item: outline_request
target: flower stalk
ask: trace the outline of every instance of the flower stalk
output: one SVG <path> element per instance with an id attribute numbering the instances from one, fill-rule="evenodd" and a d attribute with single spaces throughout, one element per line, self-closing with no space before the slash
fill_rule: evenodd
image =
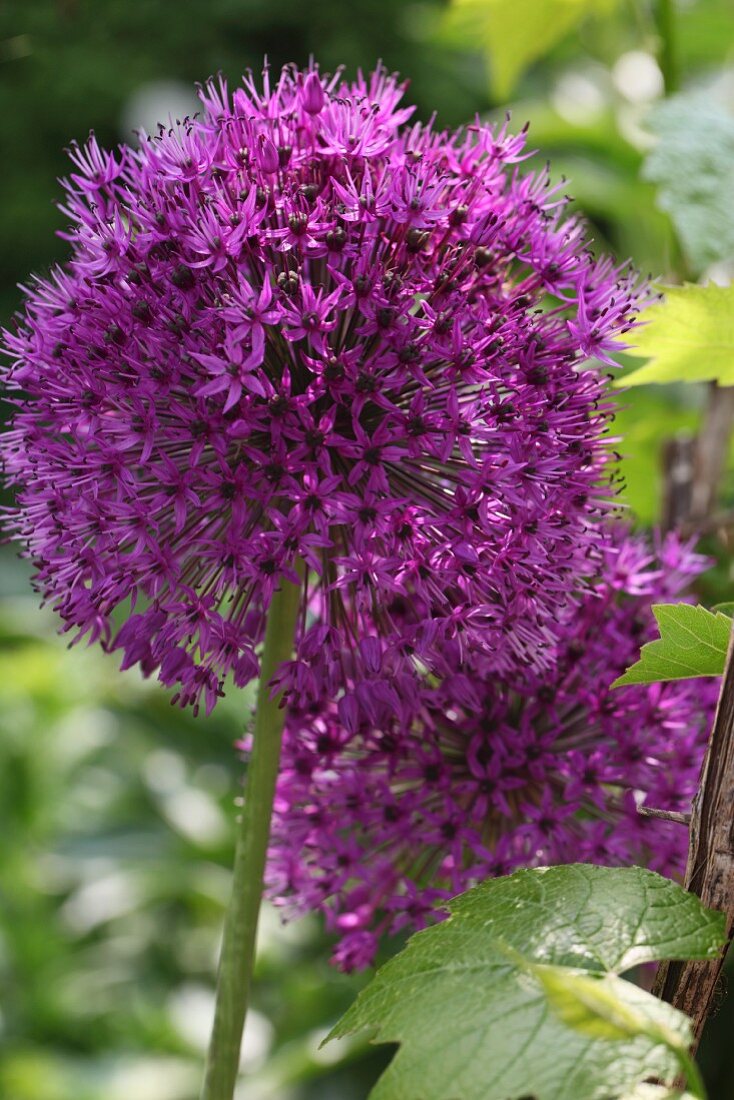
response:
<path id="1" fill-rule="evenodd" d="M 679 75 L 675 33 L 675 19 L 674 0 L 656 0 L 655 15 L 658 35 L 660 40 L 659 57 L 659 63 L 663 77 L 666 96 L 670 96 L 678 90 L 679 84 Z"/>
<path id="2" fill-rule="evenodd" d="M 269 685 L 277 669 L 292 655 L 300 596 L 300 586 L 284 579 L 269 606 L 257 698 L 252 750 L 247 771 L 244 805 L 238 823 L 231 898 L 226 914 L 218 973 L 214 1021 L 201 1100 L 231 1100 L 237 1079 L 243 1030 L 248 1006 L 255 954 L 256 938 L 274 797 L 286 711 L 280 695 L 273 697 Z"/>

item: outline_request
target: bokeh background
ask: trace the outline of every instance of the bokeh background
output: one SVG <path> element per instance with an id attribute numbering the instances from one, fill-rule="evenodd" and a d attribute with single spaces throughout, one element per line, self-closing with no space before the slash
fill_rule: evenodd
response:
<path id="1" fill-rule="evenodd" d="M 170 708 L 165 692 L 93 650 L 67 650 L 51 616 L 38 608 L 28 586 L 28 571 L 8 547 L 0 547 L 0 1095 L 3 1100 L 195 1100 L 211 1014 L 217 944 L 231 861 L 231 819 L 242 767 L 233 746 L 249 719 L 250 698 L 229 698 L 206 720 Z M 595 243 L 658 277 L 731 279 L 733 256 L 690 262 L 641 169 L 654 140 L 645 121 L 665 92 L 652 0 L 587 3 L 602 14 L 582 21 L 526 67 L 511 88 L 496 55 L 488 57 L 482 0 L 465 2 L 461 19 L 433 0 L 1 0 L 0 13 L 0 322 L 7 323 L 20 302 L 19 282 L 64 256 L 57 178 L 67 171 L 63 147 L 93 129 L 104 145 L 134 139 L 134 129 L 196 110 L 193 84 L 221 71 L 235 83 L 244 68 L 317 58 L 324 69 L 372 67 L 378 58 L 412 80 L 409 93 L 423 119 L 435 112 L 445 127 L 511 110 L 514 126 L 531 120 L 531 137 L 592 223 Z M 357 1042 L 318 1046 L 365 979 L 340 975 L 328 965 L 329 946 L 316 920 L 282 928 L 276 913 L 265 911 L 260 944 L 256 1001 L 247 1036 L 247 1100 L 363 1100 L 389 1054 Z M 692 387 L 652 387 L 621 394 L 618 420 L 626 486 L 622 498 L 636 524 L 652 526 L 661 508 L 660 448 L 670 434 L 696 430 L 706 394 Z M 679 0 L 676 67 L 681 88 L 731 110 L 734 99 L 734 4 L 729 0 Z M 701 1056 L 712 1098 L 734 1097 L 734 997 L 711 1023 Z M 718 558 L 701 598 L 731 599 L 731 549 L 712 536 L 706 545 Z M 526 41 L 538 31 L 530 20 L 516 30 Z M 731 476 L 723 494 L 734 503 Z"/>

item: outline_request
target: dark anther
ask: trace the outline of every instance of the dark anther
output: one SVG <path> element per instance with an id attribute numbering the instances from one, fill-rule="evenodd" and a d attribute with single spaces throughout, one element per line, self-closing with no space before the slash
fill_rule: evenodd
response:
<path id="1" fill-rule="evenodd" d="M 310 203 L 314 201 L 318 194 L 318 186 L 314 183 L 302 185 L 299 189 L 299 193 Z"/>
<path id="2" fill-rule="evenodd" d="M 375 466 L 380 463 L 382 454 L 382 448 L 378 446 L 374 446 L 366 449 L 363 456 L 364 461 L 369 465 Z"/>
<path id="3" fill-rule="evenodd" d="M 409 252 L 418 253 L 424 249 L 430 235 L 429 233 L 415 228 L 411 228 L 406 235 L 406 245 Z"/>
<path id="4" fill-rule="evenodd" d="M 492 255 L 491 250 L 482 246 L 476 248 L 474 254 L 474 262 L 479 269 L 485 267 L 492 262 Z"/>
<path id="5" fill-rule="evenodd" d="M 358 275 L 353 282 L 354 289 L 356 294 L 361 297 L 369 293 L 371 283 L 369 278 L 364 275 Z"/>
<path id="6" fill-rule="evenodd" d="M 151 320 L 152 312 L 149 303 L 141 299 L 135 302 L 132 308 L 132 313 L 135 318 L 143 322 L 147 323 Z"/>
<path id="7" fill-rule="evenodd" d="M 344 376 L 344 369 L 343 364 L 336 359 L 331 359 L 326 364 L 323 371 L 324 379 L 328 382 L 337 382 L 342 380 Z"/>
<path id="8" fill-rule="evenodd" d="M 285 474 L 285 469 L 279 462 L 272 462 L 266 464 L 263 468 L 263 472 L 267 480 L 273 483 L 279 482 Z"/>
<path id="9" fill-rule="evenodd" d="M 468 213 L 468 207 L 465 205 L 459 205 L 449 214 L 449 225 L 455 227 L 461 224 L 466 220 Z"/>
<path id="10" fill-rule="evenodd" d="M 321 430 L 315 429 L 310 429 L 305 433 L 304 440 L 311 450 L 316 450 L 320 448 L 325 441 L 325 435 Z"/>
<path id="11" fill-rule="evenodd" d="M 296 212 L 289 215 L 288 220 L 289 227 L 294 235 L 300 235 L 304 233 L 308 224 L 308 216 L 304 213 L 300 212 Z"/>
<path id="12" fill-rule="evenodd" d="M 272 416 L 278 417 L 283 414 L 286 410 L 288 406 L 288 400 L 280 395 L 276 394 L 268 399 L 268 408 Z"/>
<path id="13" fill-rule="evenodd" d="M 327 232 L 325 238 L 327 246 L 331 251 L 339 252 L 345 247 L 347 236 L 343 227 L 338 226 Z"/>
<path id="14" fill-rule="evenodd" d="M 541 365 L 537 365 L 532 367 L 526 372 L 525 377 L 526 381 L 532 385 L 542 385 L 546 383 L 549 377 L 547 369 Z"/>
<path id="15" fill-rule="evenodd" d="M 415 343 L 410 343 L 402 347 L 398 352 L 398 358 L 399 362 L 404 364 L 406 363 L 415 362 L 419 357 L 420 352 Z"/>
<path id="16" fill-rule="evenodd" d="M 299 286 L 299 277 L 297 273 L 293 272 L 281 272 L 277 278 L 277 286 L 286 295 L 292 297 L 298 292 Z"/>
<path id="17" fill-rule="evenodd" d="M 194 276 L 191 270 L 185 264 L 178 264 L 174 269 L 171 277 L 171 281 L 178 289 L 187 290 L 193 287 L 194 283 Z"/>
<path id="18" fill-rule="evenodd" d="M 356 389 L 358 393 L 374 393 L 378 388 L 379 383 L 376 377 L 368 373 L 364 372 L 358 376 L 356 383 Z"/>
<path id="19" fill-rule="evenodd" d="M 122 328 L 114 323 L 107 327 L 104 338 L 106 342 L 112 342 L 118 345 L 121 345 L 125 343 L 125 334 Z"/>
<path id="20" fill-rule="evenodd" d="M 383 277 L 383 286 L 387 294 L 397 294 L 402 290 L 403 284 L 403 279 L 395 271 L 388 271 Z"/>
<path id="21" fill-rule="evenodd" d="M 379 326 L 385 329 L 391 326 L 395 316 L 395 310 L 391 307 L 381 307 L 376 310 L 376 319 Z"/>
<path id="22" fill-rule="evenodd" d="M 277 150 L 278 154 L 279 166 L 284 169 L 289 163 L 292 153 L 292 146 L 279 146 Z"/>

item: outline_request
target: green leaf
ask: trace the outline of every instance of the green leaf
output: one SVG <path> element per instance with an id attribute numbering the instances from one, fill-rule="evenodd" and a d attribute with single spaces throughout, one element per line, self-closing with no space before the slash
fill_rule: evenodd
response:
<path id="1" fill-rule="evenodd" d="M 711 611 L 718 612 L 731 618 L 734 618 L 734 601 L 728 601 L 714 604 Z"/>
<path id="2" fill-rule="evenodd" d="M 724 916 L 704 909 L 699 900 L 674 883 L 644 869 L 573 865 L 525 870 L 484 883 L 449 903 L 450 919 L 412 937 L 406 948 L 383 967 L 332 1032 L 330 1038 L 368 1028 L 376 1041 L 400 1044 L 395 1057 L 371 1094 L 371 1100 L 515 1100 L 533 1095 L 534 1100 L 587 1100 L 631 1091 L 650 1076 L 671 1084 L 679 1071 L 679 1057 L 660 1040 L 663 1033 L 685 1049 L 691 1040 L 687 1017 L 616 975 L 636 965 L 666 958 L 713 958 L 724 941 Z M 571 1007 L 559 1012 L 559 982 L 567 1005 L 581 1001 L 573 1010 L 577 1021 L 595 1015 L 600 1022 L 586 1029 L 570 1025 Z M 580 981 L 595 983 L 596 999 L 590 997 L 587 984 L 581 994 Z M 638 1022 L 642 1030 L 631 1036 Z"/>
<path id="3" fill-rule="evenodd" d="M 647 127 L 660 139 L 643 166 L 643 178 L 658 184 L 658 206 L 670 214 L 689 264 L 698 271 L 719 260 L 728 260 L 734 253 L 734 204 L 730 201 L 734 190 L 734 116 L 713 101 L 711 94 L 698 92 L 671 97 L 655 108 L 647 118 Z"/>
<path id="4" fill-rule="evenodd" d="M 630 1004 L 627 989 L 629 984 L 614 975 L 593 976 L 567 968 L 535 964 L 530 969 L 542 986 L 550 1007 L 565 1024 L 593 1038 L 620 1040 L 646 1034 L 674 1049 L 686 1049 L 685 1036 L 660 1024 L 658 1020 L 649 1018 L 638 1006 Z"/>
<path id="5" fill-rule="evenodd" d="M 640 660 L 613 683 L 613 687 L 636 684 L 720 675 L 723 671 L 733 619 L 720 612 L 681 603 L 654 605 L 652 609 L 660 631 L 661 638 L 642 646 Z"/>
<path id="6" fill-rule="evenodd" d="M 651 360 L 646 365 L 619 379 L 615 385 L 626 387 L 650 383 L 716 381 L 722 385 L 734 385 L 734 284 L 724 287 L 713 284 L 705 286 L 687 284 L 681 287 L 665 287 L 665 300 L 649 307 L 643 314 L 644 324 L 633 332 L 634 346 L 627 350 L 628 355 Z"/>
<path id="7" fill-rule="evenodd" d="M 493 93 L 502 100 L 510 95 L 523 71 L 533 62 L 546 54 L 588 15 L 604 15 L 613 10 L 619 0 L 453 0 L 445 22 L 445 29 L 452 38 L 482 49 L 488 56 L 490 64 L 490 77 Z"/>

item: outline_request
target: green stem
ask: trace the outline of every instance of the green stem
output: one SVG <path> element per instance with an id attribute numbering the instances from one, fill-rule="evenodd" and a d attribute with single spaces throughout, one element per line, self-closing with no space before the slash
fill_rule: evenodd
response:
<path id="1" fill-rule="evenodd" d="M 238 1072 L 242 1034 L 248 1005 L 254 959 L 257 928 L 275 788 L 279 767 L 282 736 L 286 713 L 278 698 L 272 699 L 268 685 L 279 666 L 291 657 L 300 598 L 300 586 L 284 580 L 272 599 L 268 613 L 255 716 L 253 746 L 247 771 L 244 803 L 237 834 L 231 900 L 226 914 L 219 966 L 214 1021 L 201 1100 L 232 1100 Z"/>
<path id="2" fill-rule="evenodd" d="M 659 62 L 664 82 L 666 96 L 670 96 L 679 89 L 679 77 L 675 23 L 675 0 L 655 0 L 655 19 L 660 42 L 659 53 Z"/>

